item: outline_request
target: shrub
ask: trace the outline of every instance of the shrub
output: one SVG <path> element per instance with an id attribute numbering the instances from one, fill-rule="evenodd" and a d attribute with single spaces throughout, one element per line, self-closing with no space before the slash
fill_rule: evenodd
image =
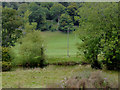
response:
<path id="1" fill-rule="evenodd" d="M 68 14 L 62 14 L 60 18 L 60 22 L 59 29 L 60 31 L 67 32 L 67 30 L 71 31 L 74 30 L 73 24 L 74 25 L 71 18 Z"/>
<path id="2" fill-rule="evenodd" d="M 27 67 L 35 67 L 40 66 L 41 68 L 44 64 L 45 60 L 44 50 L 43 41 L 41 37 L 40 31 L 33 31 L 35 30 L 32 31 L 28 33 L 24 36 L 19 39 L 15 44 L 15 46 L 10 48 L 10 52 L 9 52 L 12 59 L 12 64 L 16 66 L 17 65 L 21 65 Z"/>
<path id="3" fill-rule="evenodd" d="M 2 64 L 1 62 L 2 66 L 2 71 L 10 71 L 11 69 L 11 59 L 9 53 L 9 47 L 1 47 L 2 49 Z"/>
<path id="4" fill-rule="evenodd" d="M 2 62 L 0 60 L 0 72 L 2 72 Z"/>
<path id="5" fill-rule="evenodd" d="M 2 71 L 10 71 L 12 67 L 10 62 L 3 61 L 2 64 Z"/>
<path id="6" fill-rule="evenodd" d="M 2 61 L 7 61 L 5 62 L 11 61 L 10 58 L 10 56 L 8 52 L 9 52 L 9 47 L 2 47 Z"/>
<path id="7" fill-rule="evenodd" d="M 53 24 L 53 26 L 52 24 L 50 29 L 53 33 L 53 31 L 57 31 L 58 25 L 57 24 Z"/>
<path id="8" fill-rule="evenodd" d="M 119 40 L 120 34 L 118 30 L 116 29 L 114 30 L 112 30 L 106 33 L 108 34 L 104 35 L 103 39 L 101 39 L 101 44 L 102 42 L 101 46 L 102 44 L 104 55 L 103 53 L 104 57 L 104 61 L 103 59 L 105 65 L 108 70 L 120 70 L 120 53 Z"/>
<path id="9" fill-rule="evenodd" d="M 79 24 L 80 27 L 79 30 L 78 29 L 80 39 L 82 40 L 84 44 L 83 51 L 86 58 L 87 59 L 91 62 L 93 68 L 97 68 L 101 69 L 103 63 L 105 67 L 107 68 L 105 69 L 114 70 L 119 70 L 120 68 L 120 55 L 119 40 L 120 36 L 118 24 L 118 19 L 115 17 L 118 17 L 118 13 L 115 13 L 119 11 L 118 9 L 118 5 L 115 3 L 104 4 L 102 3 L 85 3 L 80 9 L 78 14 L 80 15 Z M 103 58 L 102 62 L 99 62 L 98 57 L 99 54 L 103 54 Z M 97 13 L 95 14 L 89 14 L 92 12 Z M 93 8 L 97 5 L 95 4 L 98 4 L 96 8 Z M 102 9 L 104 6 L 104 10 Z M 76 19 L 79 17 L 75 17 Z M 85 13 L 87 12 L 88 14 Z M 107 23 L 109 22 L 110 24 Z M 90 9 L 89 7 L 90 5 Z M 111 12 L 112 10 L 112 14 Z"/>

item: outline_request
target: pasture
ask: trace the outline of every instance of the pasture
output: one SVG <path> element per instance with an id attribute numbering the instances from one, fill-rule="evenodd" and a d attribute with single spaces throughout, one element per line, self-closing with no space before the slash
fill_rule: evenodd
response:
<path id="1" fill-rule="evenodd" d="M 62 56 L 66 57 L 67 55 L 67 34 L 65 33 L 63 33 L 59 31 L 54 32 L 46 31 L 45 32 L 41 32 L 41 34 L 43 37 L 47 46 L 46 48 L 46 52 L 47 56 L 52 57 L 56 56 L 57 57 L 64 57 Z M 73 33 L 70 33 L 69 38 L 69 52 L 70 56 L 76 56 L 77 50 L 76 43 L 80 42 L 79 43 L 82 41 L 78 38 L 77 33 L 76 35 L 73 31 Z"/>
<path id="2" fill-rule="evenodd" d="M 46 31 L 45 32 L 41 32 L 41 34 L 45 41 L 46 48 L 45 52 L 47 57 L 47 62 L 51 64 L 54 63 L 63 62 L 67 62 L 71 61 L 75 62 L 79 62 L 81 61 L 81 57 L 78 57 L 77 54 L 78 49 L 77 48 L 77 43 L 81 43 L 82 42 L 79 38 L 77 34 L 75 33 L 74 32 L 69 34 L 69 53 L 70 57 L 67 57 L 67 35 L 68 34 L 57 31 L 55 32 Z"/>

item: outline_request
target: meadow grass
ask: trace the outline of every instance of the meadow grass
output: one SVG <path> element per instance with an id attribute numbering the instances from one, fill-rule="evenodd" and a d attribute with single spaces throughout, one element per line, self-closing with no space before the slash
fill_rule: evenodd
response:
<path id="1" fill-rule="evenodd" d="M 2 73 L 0 71 L 0 90 L 2 89 Z"/>
<path id="2" fill-rule="evenodd" d="M 87 76 L 90 73 L 94 71 L 98 71 L 94 69 L 93 69 L 88 65 L 85 66 L 85 65 L 66 66 L 58 66 L 54 65 L 50 65 L 42 69 L 40 68 L 28 69 L 22 70 L 24 69 L 17 69 L 14 71 L 6 72 L 2 72 L 2 79 L 3 77 L 2 83 L 2 87 L 5 88 L 45 88 L 47 84 L 54 83 L 60 83 L 62 79 L 63 81 L 64 79 L 65 78 L 70 78 L 71 76 L 78 75 L 82 76 L 83 78 Z M 119 84 L 118 83 L 118 73 L 114 71 L 104 71 L 103 69 L 102 73 L 105 79 L 106 77 L 112 84 L 113 85 Z"/>
<path id="3" fill-rule="evenodd" d="M 59 57 L 67 56 L 67 35 L 68 34 L 64 33 L 58 31 L 54 32 L 46 31 L 45 32 L 41 32 L 41 34 L 43 37 L 47 46 L 46 49 L 46 54 L 51 57 L 53 56 L 54 58 L 54 56 Z M 81 41 L 76 34 L 72 33 L 70 33 L 69 38 L 69 52 L 70 56 L 72 56 L 76 55 L 77 51 L 77 48 L 76 43 L 81 42 Z"/>
<path id="4" fill-rule="evenodd" d="M 60 62 L 67 62 L 71 61 L 78 62 L 82 59 L 79 57 L 77 57 L 77 51 L 78 53 L 77 45 L 75 44 L 80 43 L 81 43 L 81 41 L 78 37 L 78 35 L 74 33 L 75 32 L 70 33 L 69 38 L 69 53 L 70 57 L 67 57 L 67 34 L 62 32 L 56 31 L 57 32 L 44 31 L 46 32 L 41 32 L 41 34 L 43 38 L 45 41 L 46 48 L 45 53 L 47 57 L 47 61 L 48 63 L 52 63 L 57 62 L 55 63 Z"/>

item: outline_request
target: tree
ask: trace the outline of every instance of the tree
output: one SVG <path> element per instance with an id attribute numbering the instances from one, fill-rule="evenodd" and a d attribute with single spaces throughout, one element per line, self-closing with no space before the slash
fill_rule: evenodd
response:
<path id="1" fill-rule="evenodd" d="M 67 55 L 69 58 L 69 32 L 73 30 L 73 23 L 70 16 L 66 13 L 64 14 L 62 14 L 60 18 L 60 22 L 59 29 L 60 30 L 64 32 L 67 32 L 68 37 L 67 38 Z"/>
<path id="2" fill-rule="evenodd" d="M 53 2 L 52 2 L 42 2 L 41 5 L 42 7 L 46 7 L 49 11 L 50 9 L 54 4 Z"/>
<path id="3" fill-rule="evenodd" d="M 1 10 L 2 12 L 2 7 L 0 3 L 0 27 L 2 30 L 2 13 Z M 2 44 L 2 32 L 0 32 L 0 47 Z M 1 52 L 1 47 L 0 50 Z M 1 53 L 0 56 L 1 58 Z"/>
<path id="4" fill-rule="evenodd" d="M 86 59 L 90 62 L 92 67 L 95 68 L 101 68 L 100 62 L 101 63 L 107 67 L 107 69 L 119 69 L 120 63 L 119 57 L 120 51 L 118 44 L 118 38 L 120 34 L 117 32 L 119 32 L 118 29 L 118 4 L 116 3 L 83 3 L 82 7 L 77 10 L 80 12 L 78 12 L 80 16 L 79 20 L 80 28 L 80 39 L 84 42 L 82 43 L 84 44 L 79 46 L 80 51 L 82 49 L 85 55 Z M 119 63 L 118 64 L 118 65 L 115 64 Z M 104 58 L 101 58 L 102 57 Z"/>
<path id="5" fill-rule="evenodd" d="M 42 2 L 40 6 L 44 8 L 45 9 L 46 17 L 47 20 L 52 20 L 53 18 L 52 17 L 52 13 L 50 9 L 54 4 L 53 2 Z"/>
<path id="6" fill-rule="evenodd" d="M 73 23 L 70 16 L 66 13 L 64 14 L 62 14 L 60 18 L 60 22 L 59 29 L 60 30 L 64 32 L 67 32 L 68 28 L 71 32 L 73 29 Z"/>
<path id="7" fill-rule="evenodd" d="M 19 3 L 17 2 L 2 2 L 3 9 L 5 7 L 12 8 L 17 10 L 19 6 Z"/>
<path id="8" fill-rule="evenodd" d="M 28 10 L 24 13 L 23 22 L 24 20 L 24 25 L 29 22 L 29 16 L 32 12 Z"/>
<path id="9" fill-rule="evenodd" d="M 68 13 L 71 17 L 73 22 L 76 23 L 74 17 L 75 16 L 77 16 L 77 11 L 78 7 L 77 3 L 73 2 L 75 3 L 71 2 L 73 3 L 69 3 L 71 4 L 67 7 L 67 11 Z"/>
<path id="10" fill-rule="evenodd" d="M 30 26 L 29 22 L 27 22 L 24 27 L 24 32 L 22 33 L 28 33 L 36 29 L 36 27 L 37 23 L 34 22 L 33 24 L 32 22 Z"/>
<path id="11" fill-rule="evenodd" d="M 2 42 L 3 40 L 2 44 L 3 46 L 7 46 L 14 45 L 14 43 L 16 40 L 16 39 L 20 37 L 19 31 L 20 32 L 22 32 L 16 29 L 18 28 L 22 25 L 22 21 L 20 17 L 18 15 L 17 11 L 13 9 L 9 8 L 3 8 L 2 11 L 2 29 L 3 27 L 2 32 Z"/>
<path id="12" fill-rule="evenodd" d="M 46 21 L 46 13 L 44 11 L 46 10 L 42 7 L 40 7 L 40 8 L 32 12 L 29 16 L 29 20 L 30 24 L 32 22 L 37 22 L 37 26 L 36 29 L 41 29 L 42 31 L 43 27 L 41 27 L 44 25 Z M 42 26 L 41 26 L 41 25 L 42 25 Z"/>
<path id="13" fill-rule="evenodd" d="M 65 7 L 61 4 L 57 3 L 53 3 L 55 4 L 51 7 L 50 11 L 51 9 L 52 16 L 53 16 L 56 21 L 57 19 L 58 25 L 59 27 L 59 23 L 61 14 L 63 14 L 65 11 Z"/>
<path id="14" fill-rule="evenodd" d="M 61 4 L 66 7 L 69 6 L 70 2 L 58 2 Z"/>
<path id="15" fill-rule="evenodd" d="M 18 9 L 18 11 L 19 15 L 24 16 L 25 13 L 28 9 L 28 4 L 27 3 L 23 3 L 22 5 L 21 3 Z"/>
<path id="16" fill-rule="evenodd" d="M 3 8 L 7 6 L 8 8 L 10 5 L 10 3 L 8 2 L 2 2 L 2 6 Z"/>
<path id="17" fill-rule="evenodd" d="M 35 2 L 31 2 L 29 5 L 30 12 L 31 11 L 36 11 L 39 7 Z"/>

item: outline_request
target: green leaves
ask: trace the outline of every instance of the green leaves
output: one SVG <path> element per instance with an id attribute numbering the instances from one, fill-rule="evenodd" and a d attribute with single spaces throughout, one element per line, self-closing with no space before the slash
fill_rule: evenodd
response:
<path id="1" fill-rule="evenodd" d="M 43 42 L 42 38 L 41 37 L 40 31 L 36 31 L 34 30 L 28 33 L 23 37 L 22 37 L 16 42 L 14 47 L 11 47 L 9 53 L 12 59 L 12 64 L 17 65 L 24 65 L 28 64 L 34 67 L 34 66 L 38 66 L 38 64 L 44 64 L 40 61 L 44 60 L 44 47 L 46 46 L 42 46 Z"/>
<path id="2" fill-rule="evenodd" d="M 62 30 L 63 32 L 69 30 L 73 30 L 73 23 L 70 16 L 67 14 L 62 14 L 60 18 L 60 21 L 59 30 Z"/>
<path id="3" fill-rule="evenodd" d="M 120 67 L 113 65 L 117 62 L 119 62 L 118 58 L 118 53 L 115 52 L 118 51 L 119 51 L 118 40 L 118 19 L 115 17 L 118 17 L 118 4 L 116 3 L 83 3 L 82 7 L 78 9 L 78 12 L 80 17 L 79 21 L 80 27 L 79 31 L 80 35 L 80 39 L 82 39 L 84 43 L 85 46 L 83 50 L 85 51 L 84 53 L 86 58 L 89 60 L 92 60 L 94 63 L 97 59 L 98 62 L 98 54 L 103 53 L 104 58 L 103 59 L 102 61 L 105 61 L 105 65 L 106 65 L 108 69 L 113 69 L 117 68 L 118 69 Z"/>
<path id="4" fill-rule="evenodd" d="M 40 8 L 32 12 L 29 16 L 29 20 L 30 24 L 32 22 L 37 22 L 37 25 L 36 29 L 41 29 L 40 26 L 41 24 L 44 25 L 46 21 L 46 16 L 45 9 L 41 7 Z"/>
<path id="5" fill-rule="evenodd" d="M 53 18 L 58 20 L 58 25 L 59 23 L 59 21 L 60 15 L 64 13 L 65 11 L 65 7 L 61 4 L 57 3 L 53 3 L 55 4 L 50 8 L 51 13 Z"/>
<path id="6" fill-rule="evenodd" d="M 65 7 L 61 4 L 57 3 L 53 3 L 55 4 L 50 8 L 52 9 L 50 9 L 53 15 L 56 16 L 56 15 L 59 16 L 63 13 L 65 12 Z"/>
<path id="7" fill-rule="evenodd" d="M 9 8 L 3 8 L 2 11 L 2 25 L 3 29 L 2 30 L 2 36 L 3 34 L 2 39 L 4 42 L 2 44 L 3 46 L 7 46 L 14 45 L 13 40 L 15 43 L 16 39 L 16 38 L 20 36 L 17 36 L 15 34 L 17 33 L 15 32 L 19 30 L 17 30 L 21 25 L 22 27 L 22 21 L 20 17 L 18 15 L 17 11 L 13 9 Z M 14 36 L 15 35 L 15 36 L 17 37 L 13 37 L 11 36 Z"/>
<path id="8" fill-rule="evenodd" d="M 70 4 L 67 8 L 67 11 L 70 16 L 75 16 L 77 12 L 78 6 L 76 5 L 78 4 L 74 2 L 73 4 L 73 2 L 71 3 Z"/>
<path id="9" fill-rule="evenodd" d="M 33 22 L 35 23 L 31 23 L 31 25 L 28 23 L 26 23 L 24 29 L 25 27 L 25 32 L 31 32 L 31 31 L 36 29 L 37 23 Z"/>

